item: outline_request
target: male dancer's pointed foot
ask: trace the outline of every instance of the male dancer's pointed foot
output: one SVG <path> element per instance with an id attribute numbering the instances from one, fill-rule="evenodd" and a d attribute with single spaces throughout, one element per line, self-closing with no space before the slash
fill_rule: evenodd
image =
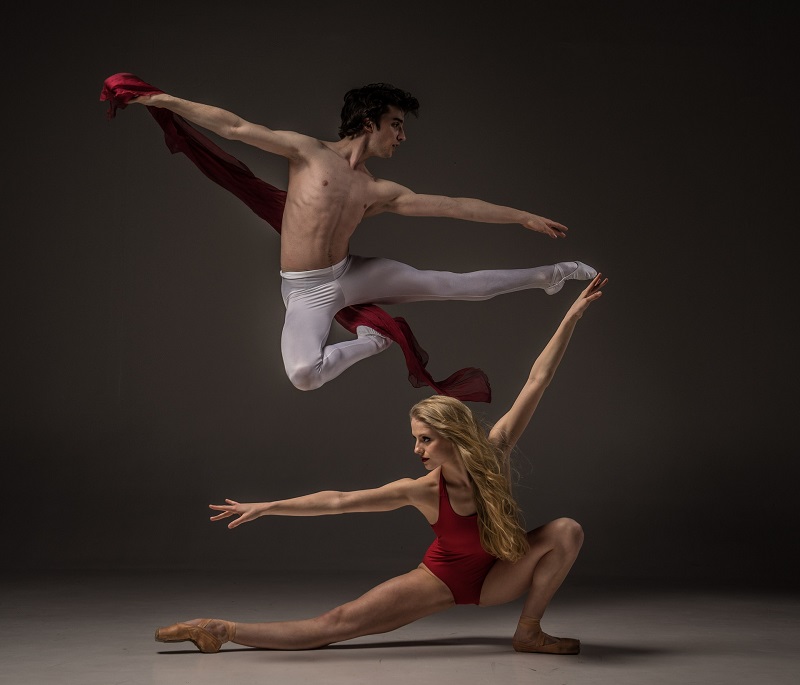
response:
<path id="1" fill-rule="evenodd" d="M 561 290 L 565 281 L 574 279 L 577 280 L 591 280 L 597 275 L 597 271 L 593 268 L 579 261 L 563 262 L 554 265 L 554 273 L 552 281 L 550 285 L 544 288 L 545 292 L 549 295 L 553 295 Z"/>
<path id="2" fill-rule="evenodd" d="M 386 349 L 391 345 L 393 341 L 372 328 L 364 325 L 359 325 L 356 329 L 357 336 L 360 338 L 364 337 L 368 337 L 374 340 L 378 346 L 380 352 Z"/>
<path id="3" fill-rule="evenodd" d="M 202 653 L 216 653 L 224 643 L 231 641 L 235 638 L 236 628 L 235 623 L 219 619 L 196 619 L 189 622 L 182 622 L 156 629 L 155 640 L 161 642 L 175 642 L 192 641 Z"/>

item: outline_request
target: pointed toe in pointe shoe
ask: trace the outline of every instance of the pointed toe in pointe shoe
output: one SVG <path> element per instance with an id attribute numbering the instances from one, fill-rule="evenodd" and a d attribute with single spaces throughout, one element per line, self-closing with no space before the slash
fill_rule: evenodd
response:
<path id="1" fill-rule="evenodd" d="M 580 641 L 572 638 L 556 638 L 543 633 L 544 641 L 540 640 L 532 641 L 515 641 L 511 643 L 517 652 L 572 655 L 580 653 Z M 553 642 L 546 642 L 549 640 L 553 640 Z"/>
<path id="2" fill-rule="evenodd" d="M 540 630 L 540 619 L 524 616 L 519 619 L 519 625 L 523 631 L 531 635 L 531 639 L 513 639 L 512 645 L 516 652 L 572 655 L 580 653 L 580 641 L 572 638 L 559 638 L 551 636 Z"/>
<path id="3" fill-rule="evenodd" d="M 198 624 L 194 624 L 181 622 L 157 629 L 155 633 L 155 640 L 166 643 L 173 642 L 192 641 L 202 653 L 216 653 L 224 643 L 232 640 L 235 635 L 235 624 L 217 619 L 202 619 Z M 225 636 L 222 640 L 209 630 L 208 625 L 215 621 L 222 623 L 225 627 Z"/>

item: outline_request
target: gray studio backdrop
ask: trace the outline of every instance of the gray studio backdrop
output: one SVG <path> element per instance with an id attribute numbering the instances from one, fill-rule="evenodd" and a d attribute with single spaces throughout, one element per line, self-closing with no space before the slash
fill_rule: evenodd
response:
<path id="1" fill-rule="evenodd" d="M 433 534 L 415 510 L 313 519 L 263 519 L 232 532 L 207 520 L 209 502 L 283 498 L 321 489 L 362 489 L 423 472 L 413 454 L 406 410 L 429 391 L 410 386 L 397 347 L 358 365 L 318 391 L 303 394 L 288 383 L 281 364 L 278 236 L 243 205 L 164 147 L 161 132 L 143 108 L 130 107 L 109 123 L 97 95 L 106 75 L 129 70 L 175 95 L 219 105 L 267 125 L 335 139 L 342 94 L 351 87 L 383 79 L 413 92 L 421 101 L 420 117 L 407 123 L 408 139 L 392 160 L 375 160 L 372 171 L 421 192 L 475 197 L 531 210 L 569 225 L 569 239 L 555 242 L 521 228 L 387 215 L 366 221 L 352 243 L 353 253 L 392 257 L 421 267 L 459 271 L 526 266 L 580 258 L 610 277 L 605 297 L 581 321 L 561 367 L 516 455 L 519 498 L 530 528 L 555 516 L 572 516 L 583 523 L 588 537 L 575 577 L 773 584 L 797 577 L 784 548 L 796 529 L 795 364 L 787 326 L 795 310 L 788 238 L 797 226 L 797 104 L 787 57 L 797 11 L 771 5 L 691 4 L 643 10 L 634 4 L 492 3 L 492 13 L 445 4 L 320 8 L 233 1 L 222 13 L 214 3 L 145 4 L 134 13 L 120 8 L 19 9 L 19 23 L 4 43 L 11 72 L 4 111 L 6 186 L 3 209 L 6 342 L 3 403 L 4 565 L 7 570 L 245 568 L 269 571 L 402 571 L 416 565 Z M 389 308 L 410 321 L 440 378 L 463 366 L 480 366 L 490 376 L 495 400 L 472 407 L 491 422 L 505 410 L 580 287 L 572 282 L 553 298 L 532 290 L 481 303 L 428 303 Z M 264 179 L 285 188 L 285 162 L 237 144 L 223 144 Z"/>

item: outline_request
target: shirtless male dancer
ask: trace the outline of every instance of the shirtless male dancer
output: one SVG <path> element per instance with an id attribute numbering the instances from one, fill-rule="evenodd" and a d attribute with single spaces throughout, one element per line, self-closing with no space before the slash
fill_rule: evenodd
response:
<path id="1" fill-rule="evenodd" d="M 427 300 L 482 300 L 521 289 L 540 288 L 550 295 L 560 290 L 565 279 L 592 280 L 597 271 L 578 261 L 524 269 L 479 271 L 463 274 L 420 270 L 390 259 L 357 257 L 349 254 L 349 240 L 362 220 L 386 211 L 408 216 L 448 217 L 487 223 L 518 224 L 553 238 L 566 237 L 567 226 L 531 213 L 474 199 L 418 194 L 394 182 L 374 177 L 364 165 L 371 157 L 389 158 L 405 139 L 405 114 L 418 112 L 419 103 L 413 96 L 388 84 L 378 83 L 351 90 L 345 96 L 338 142 L 324 141 L 292 131 L 277 131 L 247 121 L 226 110 L 160 93 L 139 97 L 129 101 L 168 110 L 224 138 L 238 140 L 289 160 L 289 177 L 281 235 L 282 297 L 287 308 L 281 344 L 286 373 L 293 384 L 301 390 L 315 390 L 354 364 L 387 348 L 392 341 L 367 326 L 358 326 L 356 339 L 325 345 L 334 316 L 343 307 L 362 303 L 387 304 Z"/>

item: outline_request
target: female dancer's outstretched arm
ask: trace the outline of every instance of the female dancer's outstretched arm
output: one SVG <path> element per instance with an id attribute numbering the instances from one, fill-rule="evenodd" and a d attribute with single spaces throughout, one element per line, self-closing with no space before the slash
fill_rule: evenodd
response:
<path id="1" fill-rule="evenodd" d="M 489 439 L 499 446 L 507 456 L 511 451 L 528 425 L 546 389 L 549 385 L 563 357 L 577 323 L 590 304 L 602 296 L 602 289 L 609 280 L 603 278 L 602 274 L 598 274 L 581 293 L 566 314 L 554 335 L 537 358 L 533 365 L 527 380 L 511 408 L 494 426 L 490 432 Z"/>
<path id="2" fill-rule="evenodd" d="M 420 486 L 415 479 L 405 478 L 387 484 L 379 488 L 347 492 L 335 491 L 324 491 L 284 500 L 256 503 L 242 503 L 229 499 L 225 500 L 227 504 L 221 505 L 212 504 L 208 507 L 220 513 L 210 517 L 213 522 L 233 516 L 239 516 L 228 524 L 228 528 L 232 529 L 243 523 L 268 515 L 291 516 L 316 516 L 363 512 L 374 512 L 394 510 L 404 506 L 418 504 Z"/>

